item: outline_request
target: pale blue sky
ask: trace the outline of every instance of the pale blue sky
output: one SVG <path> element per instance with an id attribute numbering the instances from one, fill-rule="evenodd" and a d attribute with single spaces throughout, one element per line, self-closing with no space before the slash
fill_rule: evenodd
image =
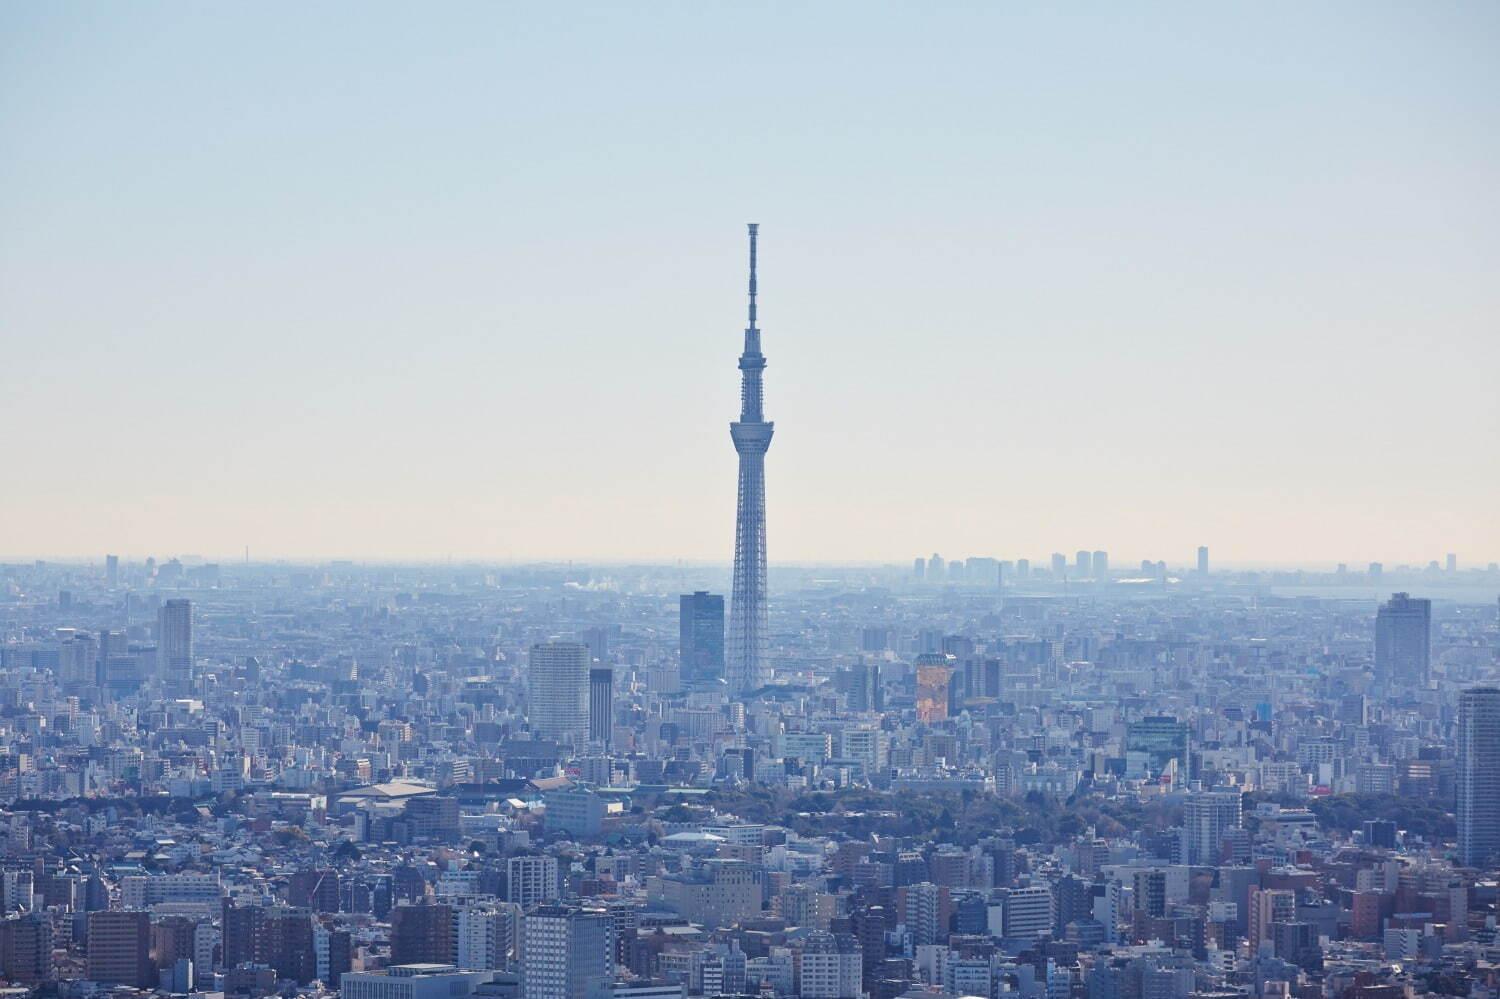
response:
<path id="1" fill-rule="evenodd" d="M 1103 547 L 1122 559 L 1186 559 L 1200 542 L 1226 560 L 1500 559 L 1500 335 L 1500 112 L 1500 4 L 1477 3 L 1041 4 L 204 4 L 11 2 L 0 7 L 0 408 L 8 482 L 0 503 L 0 555 L 174 554 L 295 556 L 730 558 L 735 460 L 725 423 L 736 413 L 745 221 L 761 222 L 767 413 L 779 426 L 767 463 L 771 560 L 1015 556 Z"/>

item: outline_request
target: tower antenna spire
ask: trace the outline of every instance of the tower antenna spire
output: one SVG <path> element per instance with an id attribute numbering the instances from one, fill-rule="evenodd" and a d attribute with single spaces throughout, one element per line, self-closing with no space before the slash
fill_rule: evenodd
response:
<path id="1" fill-rule="evenodd" d="M 749 329 L 755 329 L 757 320 L 757 305 L 756 301 L 757 289 L 756 271 L 757 265 L 757 253 L 758 223 L 748 223 L 749 243 L 749 275 L 748 290 L 749 300 L 748 307 Z"/>

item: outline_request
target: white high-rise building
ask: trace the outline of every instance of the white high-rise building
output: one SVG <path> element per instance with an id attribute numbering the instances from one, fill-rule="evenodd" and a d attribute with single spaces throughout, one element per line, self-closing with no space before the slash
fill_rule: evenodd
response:
<path id="1" fill-rule="evenodd" d="M 581 742 L 587 737 L 589 718 L 589 675 L 591 659 L 589 647 L 582 643 L 561 642 L 534 645 L 530 650 L 528 680 L 528 716 L 533 735 L 538 738 L 568 742 Z"/>
<path id="2" fill-rule="evenodd" d="M 313 950 L 315 958 L 315 974 L 318 980 L 324 982 L 330 981 L 332 956 L 332 949 L 331 944 L 332 934 L 328 927 L 320 923 L 315 922 L 312 927 Z"/>
<path id="3" fill-rule="evenodd" d="M 507 969 L 515 953 L 521 918 L 521 906 L 503 902 L 478 905 L 461 905 L 454 908 L 454 951 L 453 962 L 458 968 L 470 970 Z"/>
<path id="4" fill-rule="evenodd" d="M 559 889 L 559 870 L 557 856 L 516 856 L 508 859 L 506 863 L 507 884 L 506 889 L 506 901 L 517 905 L 524 909 L 540 903 L 557 900 Z"/>
<path id="5" fill-rule="evenodd" d="M 1051 932 L 1053 925 L 1053 899 L 1049 889 L 1041 886 L 1003 890 L 1004 936 L 1008 938 L 1035 938 Z"/>
<path id="6" fill-rule="evenodd" d="M 1184 828 L 1185 862 L 1190 865 L 1218 865 L 1222 839 L 1226 831 L 1240 827 L 1242 798 L 1239 790 L 1215 790 L 1206 792 L 1195 792 L 1187 795 L 1184 805 Z"/>
<path id="7" fill-rule="evenodd" d="M 215 965 L 214 958 L 220 943 L 220 930 L 207 920 L 197 924 L 194 929 L 193 948 L 194 977 L 195 985 L 201 987 L 212 980 Z"/>
<path id="8" fill-rule="evenodd" d="M 798 962 L 798 992 L 801 999 L 858 999 L 862 994 L 862 952 L 856 939 L 851 935 L 817 931 L 807 937 Z"/>
<path id="9" fill-rule="evenodd" d="M 536 907 L 523 918 L 522 977 L 523 999 L 601 999 L 613 976 L 611 921 L 608 913 L 571 907 L 549 905 Z"/>
<path id="10" fill-rule="evenodd" d="M 1125 889 L 1119 879 L 1111 879 L 1105 886 L 1104 892 L 1093 899 L 1093 919 L 1103 925 L 1105 932 L 1105 942 L 1110 943 L 1118 943 L 1120 926 L 1126 908 Z"/>
<path id="11" fill-rule="evenodd" d="M 858 760 L 864 764 L 867 774 L 877 774 L 886 768 L 888 759 L 888 733 L 873 726 L 861 726 L 844 729 L 840 734 L 840 754 L 843 758 Z"/>

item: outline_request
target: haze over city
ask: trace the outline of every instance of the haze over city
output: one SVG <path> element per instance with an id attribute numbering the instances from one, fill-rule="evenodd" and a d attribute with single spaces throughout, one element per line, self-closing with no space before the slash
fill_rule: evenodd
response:
<path id="1" fill-rule="evenodd" d="M 1085 544 L 1132 558 L 1182 559 L 1207 542 L 1224 563 L 1489 561 L 1500 555 L 1497 368 L 1496 7 L 1331 4 L 1243 8 L 1154 3 L 1076 11 L 996 6 L 571 5 L 533 11 L 502 5 L 247 6 L 10 4 L 1 14 L 0 274 L 8 467 L 0 552 L 12 558 L 189 553 L 280 559 L 730 559 L 735 483 L 724 422 L 732 417 L 742 311 L 742 222 L 763 224 L 761 323 L 766 332 L 768 412 L 778 425 L 767 489 L 771 562 L 899 561 L 915 550 L 1037 558 Z"/>

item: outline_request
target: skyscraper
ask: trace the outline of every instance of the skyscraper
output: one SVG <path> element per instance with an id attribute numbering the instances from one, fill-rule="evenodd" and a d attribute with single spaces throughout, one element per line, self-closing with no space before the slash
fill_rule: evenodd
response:
<path id="1" fill-rule="evenodd" d="M 1500 861 L 1500 688 L 1479 687 L 1463 691 L 1459 704 L 1457 751 L 1457 819 L 1460 862 L 1467 866 L 1488 867 Z"/>
<path id="2" fill-rule="evenodd" d="M 1092 552 L 1085 550 L 1078 550 L 1075 554 L 1075 575 L 1078 580 L 1088 579 L 1092 577 Z"/>
<path id="3" fill-rule="evenodd" d="M 927 723 L 937 722 L 949 717 L 950 692 L 954 670 L 953 665 L 954 657 L 941 653 L 928 653 L 916 656 L 916 709 L 918 720 Z"/>
<path id="4" fill-rule="evenodd" d="M 1431 602 L 1426 599 L 1415 599 L 1400 591 L 1378 609 L 1375 628 L 1375 678 L 1380 684 L 1425 687 L 1428 681 L 1429 663 Z"/>
<path id="5" fill-rule="evenodd" d="M 544 904 L 527 913 L 523 918 L 522 985 L 524 999 L 596 999 L 606 988 L 613 973 L 611 918 L 607 912 Z"/>
<path id="6" fill-rule="evenodd" d="M 506 900 L 523 908 L 555 900 L 559 897 L 559 868 L 557 856 L 528 855 L 512 857 L 506 861 Z"/>
<path id="7" fill-rule="evenodd" d="M 1200 577 L 1206 577 L 1209 570 L 1209 551 L 1207 546 L 1199 546 L 1197 550 L 1197 572 Z"/>
<path id="8" fill-rule="evenodd" d="M 447 904 L 411 904 L 398 906 L 392 911 L 390 935 L 391 962 L 396 965 L 421 963 L 447 964 L 454 949 L 454 908 Z"/>
<path id="9" fill-rule="evenodd" d="M 482 902 L 474 901 L 454 907 L 454 949 L 453 964 L 462 969 L 508 969 L 514 956 L 521 915 L 519 907 L 509 903 L 490 901 Z"/>
<path id="10" fill-rule="evenodd" d="M 588 737 L 591 742 L 610 743 L 613 724 L 613 670 L 609 668 L 592 668 L 589 673 L 589 726 Z"/>
<path id="11" fill-rule="evenodd" d="M 849 710 L 859 712 L 880 711 L 884 709 L 884 703 L 879 662 L 867 662 L 860 660 L 850 670 L 848 697 Z"/>
<path id="12" fill-rule="evenodd" d="M 110 554 L 106 556 L 106 583 L 109 589 L 114 589 L 118 588 L 119 582 L 119 560 L 117 555 Z"/>
<path id="13" fill-rule="evenodd" d="M 313 947 L 313 917 L 307 908 L 262 904 L 239 905 L 227 896 L 221 900 L 224 966 L 232 967 L 243 962 L 252 962 L 270 966 L 282 978 L 291 978 L 304 985 L 316 975 L 316 957 Z M 90 913 L 90 929 L 92 945 L 93 917 L 99 913 Z M 146 919 L 149 940 L 149 913 L 140 913 Z"/>
<path id="14" fill-rule="evenodd" d="M 1221 842 L 1226 831 L 1240 827 L 1242 802 L 1241 791 L 1234 789 L 1189 793 L 1184 802 L 1184 861 L 1190 865 L 1218 866 L 1220 862 Z"/>
<path id="15" fill-rule="evenodd" d="M 17 916 L 8 916 L 0 921 L 0 974 L 10 981 L 31 984 L 39 983 L 52 977 L 53 932 L 50 917 L 36 912 L 30 912 Z"/>
<path id="16" fill-rule="evenodd" d="M 806 937 L 796 966 L 798 970 L 798 995 L 804 999 L 858 999 L 862 994 L 862 956 L 860 947 L 855 937 L 849 934 L 835 934 L 819 930 L 813 932 Z"/>
<path id="17" fill-rule="evenodd" d="M 1108 555 L 1107 551 L 1097 550 L 1093 552 L 1092 565 L 1094 577 L 1099 580 L 1106 580 L 1108 576 Z"/>
<path id="18" fill-rule="evenodd" d="M 537 738 L 570 741 L 581 739 L 587 732 L 589 713 L 589 686 L 590 650 L 586 644 L 570 642 L 536 644 L 530 650 L 528 678 L 529 719 L 532 732 Z"/>
<path id="19" fill-rule="evenodd" d="M 185 599 L 171 599 L 164 602 L 158 614 L 158 650 L 160 675 L 170 690 L 182 693 L 191 691 L 194 678 L 194 647 L 191 602 Z"/>
<path id="20" fill-rule="evenodd" d="M 87 976 L 94 981 L 146 987 L 152 987 L 154 976 L 150 962 L 150 914 L 143 911 L 98 911 L 87 914 Z"/>
<path id="21" fill-rule="evenodd" d="M 681 668 L 681 681 L 689 686 L 702 686 L 724 680 L 725 662 L 724 596 L 696 590 L 693 594 L 682 594 L 679 599 L 679 628 Z"/>
<path id="22" fill-rule="evenodd" d="M 767 362 L 760 348 L 760 332 L 756 324 L 756 260 L 758 224 L 749 224 L 749 324 L 745 331 L 744 350 L 738 362 L 742 375 L 742 408 L 739 420 L 730 424 L 732 440 L 739 457 L 736 538 L 727 668 L 730 690 L 738 693 L 761 688 L 768 680 L 767 653 L 768 612 L 766 586 L 767 568 L 765 506 L 764 457 L 772 437 L 774 424 L 763 419 L 762 374 Z"/>

